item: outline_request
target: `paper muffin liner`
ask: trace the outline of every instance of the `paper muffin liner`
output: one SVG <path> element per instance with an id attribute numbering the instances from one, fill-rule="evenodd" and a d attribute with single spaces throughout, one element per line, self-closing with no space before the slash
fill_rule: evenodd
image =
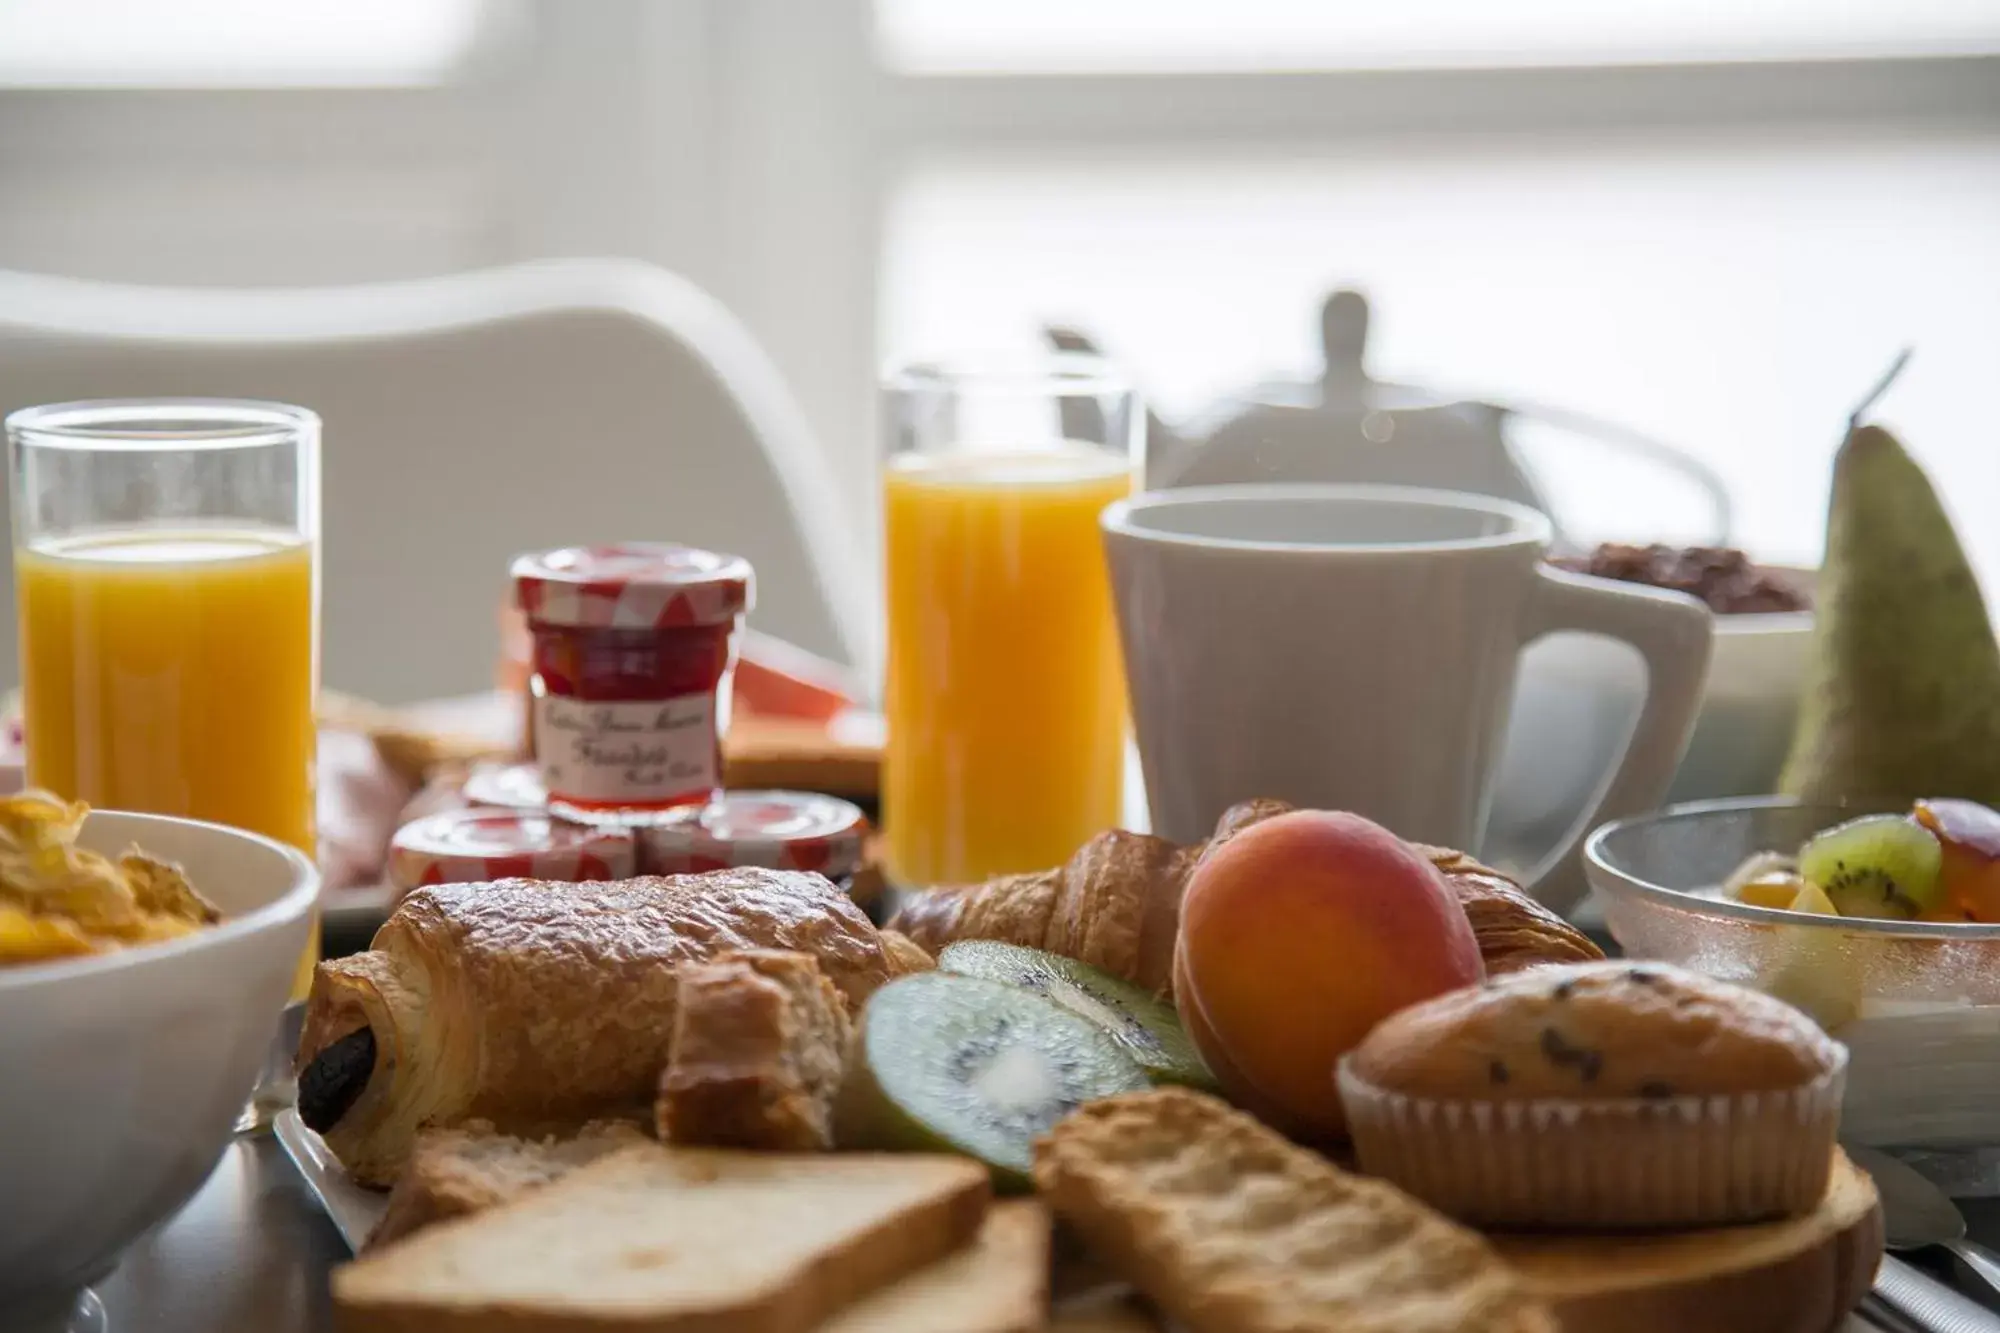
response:
<path id="1" fill-rule="evenodd" d="M 1363 1171 L 1389 1181 L 1462 1222 L 1494 1228 L 1585 1230 L 1685 1228 L 1724 1225 L 1802 1214 L 1816 1207 L 1828 1187 L 1847 1069 L 1846 1050 L 1836 1046 L 1836 1063 L 1827 1073 L 1797 1089 L 1742 1094 L 1593 1100 L 1455 1100 L 1408 1096 L 1375 1086 L 1342 1061 L 1337 1076 L 1353 1143 Z"/>

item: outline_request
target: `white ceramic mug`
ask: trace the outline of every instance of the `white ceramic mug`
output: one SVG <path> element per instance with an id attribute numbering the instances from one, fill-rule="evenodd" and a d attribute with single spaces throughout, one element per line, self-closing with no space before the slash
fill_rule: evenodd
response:
<path id="1" fill-rule="evenodd" d="M 1254 796 L 1361 813 L 1411 840 L 1477 851 L 1482 841 L 1519 653 L 1537 637 L 1564 630 L 1604 634 L 1631 644 L 1646 662 L 1649 687 L 1630 743 L 1576 825 L 1528 878 L 1537 898 L 1562 911 L 1585 892 L 1575 853 L 1583 835 L 1599 822 L 1649 809 L 1664 795 L 1692 729 L 1709 657 L 1712 623 L 1705 607 L 1681 595 L 1562 573 L 1542 562 L 1552 529 L 1541 512 L 1506 501 L 1468 494 L 1392 487 L 1270 484 L 1188 488 L 1147 493 L 1107 507 L 1102 519 L 1154 831 L 1181 842 L 1205 838 L 1228 805 Z"/>

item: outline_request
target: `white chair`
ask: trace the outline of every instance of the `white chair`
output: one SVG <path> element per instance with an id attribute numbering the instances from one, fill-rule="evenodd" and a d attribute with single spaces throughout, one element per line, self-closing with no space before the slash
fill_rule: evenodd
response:
<path id="1" fill-rule="evenodd" d="M 864 668 L 868 600 L 857 538 L 839 511 L 831 466 L 775 368 L 743 326 L 715 300 L 678 277 L 640 263 L 551 261 L 445 278 L 333 289 L 242 291 L 135 288 L 0 271 L 0 410 L 80 398 L 173 396 L 262 397 L 308 405 L 324 417 L 324 678 L 329 686 L 392 702 L 486 688 L 492 680 L 508 556 L 530 548 L 596 540 L 670 539 L 746 555 L 759 574 L 755 627 Z M 17 661 L 10 548 L 0 542 L 0 675 L 13 680 Z"/>

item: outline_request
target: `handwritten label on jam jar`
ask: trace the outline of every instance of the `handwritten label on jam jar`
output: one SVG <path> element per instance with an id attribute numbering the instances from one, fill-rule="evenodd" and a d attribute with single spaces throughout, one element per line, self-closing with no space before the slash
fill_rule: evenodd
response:
<path id="1" fill-rule="evenodd" d="M 615 812 L 621 820 L 707 802 L 720 793 L 719 728 L 726 724 L 728 689 L 742 620 L 754 603 L 754 572 L 742 558 L 673 544 L 618 543 L 530 553 L 517 558 L 511 568 L 517 599 L 531 634 L 533 746 L 545 790 L 560 812 Z"/>
<path id="2" fill-rule="evenodd" d="M 653 806 L 704 800 L 720 785 L 715 695 L 695 694 L 655 701 L 607 702 L 546 695 L 536 701 L 536 745 L 543 778 L 552 798 L 605 806 Z"/>

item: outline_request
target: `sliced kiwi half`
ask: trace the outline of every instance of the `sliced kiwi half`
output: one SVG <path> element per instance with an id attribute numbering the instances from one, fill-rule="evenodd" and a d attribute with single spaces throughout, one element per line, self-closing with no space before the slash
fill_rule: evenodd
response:
<path id="1" fill-rule="evenodd" d="M 1842 916 L 1909 919 L 1919 916 L 1940 899 L 1942 848 L 1934 833 L 1912 820 L 1898 815 L 1871 815 L 1858 818 L 1818 833 L 1799 850 L 1798 871 L 1805 880 L 1818 885 Z"/>
<path id="2" fill-rule="evenodd" d="M 1100 1026 L 1023 989 L 978 977 L 935 971 L 900 978 L 877 991 L 868 1001 L 857 1038 L 858 1051 L 842 1093 L 838 1131 L 842 1146 L 961 1153 L 984 1161 L 992 1169 L 997 1190 L 1028 1191 L 1034 1139 L 1084 1102 L 1149 1086 L 1144 1072 Z"/>
<path id="3" fill-rule="evenodd" d="M 1174 1007 L 1133 985 L 1092 966 L 1056 954 L 997 941 L 969 940 L 948 945 L 939 955 L 938 966 L 943 971 L 988 979 L 1032 991 L 1099 1025 L 1153 1080 L 1216 1091 L 1217 1083 L 1182 1026 Z"/>

